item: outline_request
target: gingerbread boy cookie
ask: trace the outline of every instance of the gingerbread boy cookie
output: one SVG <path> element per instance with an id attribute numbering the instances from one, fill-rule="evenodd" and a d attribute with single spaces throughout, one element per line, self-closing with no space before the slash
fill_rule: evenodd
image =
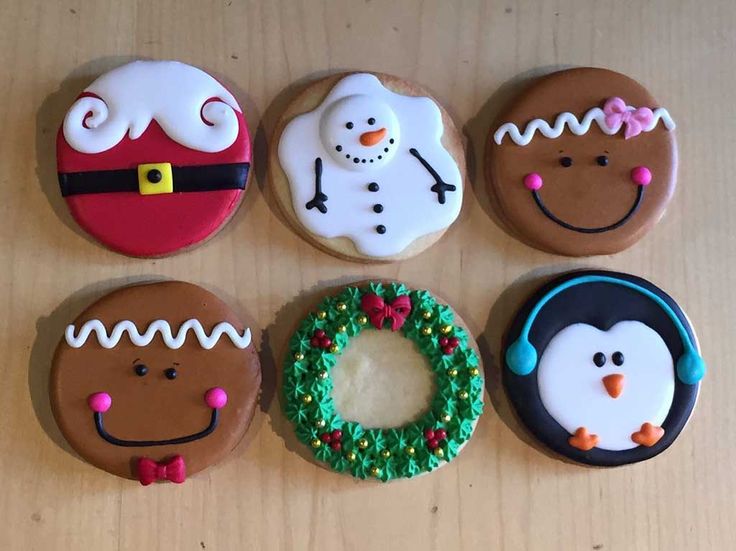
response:
<path id="1" fill-rule="evenodd" d="M 578 271 L 559 276 L 536 292 L 518 313 L 506 338 L 504 384 L 511 401 L 521 420 L 541 442 L 556 452 L 574 461 L 599 466 L 615 466 L 649 459 L 668 448 L 679 435 L 692 413 L 706 368 L 690 323 L 674 300 L 653 284 L 632 275 L 603 271 Z"/>
<path id="2" fill-rule="evenodd" d="M 91 306 L 67 327 L 54 359 L 51 373 L 50 392 L 53 413 L 64 437 L 80 455 L 95 466 L 122 477 L 136 479 L 145 486 L 157 481 L 182 482 L 189 476 L 219 461 L 237 445 L 251 422 L 257 401 L 261 377 L 259 361 L 251 339 L 251 333 L 225 304 L 212 294 L 195 285 L 179 282 L 163 282 L 122 288 L 104 297 Z"/>
<path id="3" fill-rule="evenodd" d="M 491 195 L 499 215 L 516 234 L 531 245 L 551 252 L 573 256 L 616 253 L 635 243 L 661 218 L 674 192 L 677 160 L 673 118 L 641 85 L 626 76 L 605 69 L 577 68 L 554 73 L 536 80 L 500 115 L 492 128 L 488 142 L 486 170 Z"/>
<path id="4" fill-rule="evenodd" d="M 290 221 L 319 246 L 342 257 L 365 261 L 386 261 L 412 256 L 435 242 L 459 215 L 463 194 L 464 157 L 460 137 L 448 115 L 425 91 L 415 85 L 391 76 L 367 73 L 351 73 L 327 78 L 312 85 L 292 103 L 281 119 L 271 156 L 271 175 L 276 197 Z"/>
<path id="5" fill-rule="evenodd" d="M 222 84 L 200 69 L 174 61 L 137 61 L 117 68 L 101 76 L 86 88 L 68 111 L 57 137 L 57 162 L 61 191 L 74 218 L 89 234 L 109 248 L 131 256 L 152 257 L 168 255 L 193 246 L 212 236 L 230 219 L 242 200 L 251 162 L 251 143 L 243 113 L 235 98 Z"/>

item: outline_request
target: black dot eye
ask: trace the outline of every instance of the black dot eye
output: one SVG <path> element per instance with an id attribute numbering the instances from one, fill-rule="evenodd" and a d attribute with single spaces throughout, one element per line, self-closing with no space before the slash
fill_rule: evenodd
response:
<path id="1" fill-rule="evenodd" d="M 148 372 L 148 367 L 143 364 L 138 364 L 134 366 L 134 370 L 135 374 L 141 377 L 146 375 Z"/>
<path id="2" fill-rule="evenodd" d="M 374 125 L 376 121 L 375 118 L 372 117 L 368 119 L 367 122 L 370 125 Z"/>
<path id="3" fill-rule="evenodd" d="M 350 130 L 351 129 L 353 129 L 354 125 L 352 122 L 348 122 L 346 125 L 346 128 Z"/>
<path id="4" fill-rule="evenodd" d="M 621 366 L 624 362 L 624 355 L 619 351 L 617 351 L 612 354 L 612 359 L 613 363 L 617 366 Z"/>
<path id="5" fill-rule="evenodd" d="M 167 379 L 172 380 L 176 379 L 177 375 L 177 372 L 175 368 L 169 368 L 164 371 L 164 373 Z"/>
<path id="6" fill-rule="evenodd" d="M 594 364 L 599 368 L 604 366 L 606 362 L 606 356 L 602 352 L 598 352 L 594 354 L 593 359 Z"/>
<path id="7" fill-rule="evenodd" d="M 597 164 L 604 167 L 608 165 L 609 161 L 608 157 L 604 155 L 599 155 L 596 159 Z"/>
<path id="8" fill-rule="evenodd" d="M 559 158 L 560 165 L 566 168 L 572 166 L 573 162 L 572 158 L 567 156 L 566 156 Z"/>

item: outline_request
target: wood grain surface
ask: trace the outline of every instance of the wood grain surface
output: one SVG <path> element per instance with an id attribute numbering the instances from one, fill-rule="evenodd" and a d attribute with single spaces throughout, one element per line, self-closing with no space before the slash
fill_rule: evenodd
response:
<path id="1" fill-rule="evenodd" d="M 679 550 L 736 548 L 736 477 L 732 453 L 736 452 L 736 370 L 728 363 L 734 355 L 736 236 L 733 227 L 736 187 L 731 173 L 736 142 L 736 4 L 731 0 L 588 1 L 254 1 L 0 0 L 0 416 L 0 548 L 10 550 L 440 550 Z M 263 402 L 244 443 L 223 463 L 181 484 L 144 488 L 95 469 L 72 454 L 51 419 L 46 391 L 50 358 L 66 323 L 102 294 L 125 283 L 165 278 L 186 279 L 216 292 L 262 329 Z M 360 483 L 317 467 L 295 443 L 274 391 L 278 358 L 296 314 L 322 288 L 371 276 L 400 279 L 436 290 L 459 311 L 479 341 L 487 371 L 489 401 L 474 438 L 456 461 L 428 477 L 385 485 Z M 582 265 L 632 271 L 659 284 L 680 302 L 694 321 L 709 369 L 694 418 L 673 447 L 658 458 L 639 465 L 607 470 L 568 465 L 535 448 L 513 417 L 499 384 L 498 352 L 501 333 L 524 296 L 547 274 Z M 64 113 L 79 91 L 101 73 L 138 57 L 178 59 L 202 67 L 227 83 L 242 103 L 255 137 L 255 179 L 241 208 L 223 232 L 200 248 L 166 259 L 136 261 L 102 249 L 76 229 L 60 196 L 55 174 L 54 137 Z M 420 82 L 436 95 L 465 134 L 471 180 L 460 219 L 435 246 L 412 260 L 370 267 L 334 258 L 310 246 L 286 225 L 265 185 L 268 142 L 281 110 L 307 81 L 351 68 L 387 72 Z M 678 192 L 664 220 L 636 246 L 615 256 L 576 260 L 538 252 L 511 238 L 494 222 L 482 180 L 482 148 L 492 116 L 525 78 L 569 65 L 596 65 L 624 72 L 646 84 L 675 117 L 681 156 Z"/>

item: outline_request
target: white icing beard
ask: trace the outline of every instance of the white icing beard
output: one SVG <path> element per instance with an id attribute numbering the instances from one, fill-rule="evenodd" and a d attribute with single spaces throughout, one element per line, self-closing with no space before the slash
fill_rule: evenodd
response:
<path id="1" fill-rule="evenodd" d="M 462 180 L 457 164 L 440 142 L 444 131 L 440 109 L 430 98 L 399 95 L 386 89 L 375 76 L 368 74 L 352 74 L 340 80 L 316 110 L 295 117 L 285 128 L 280 140 L 278 152 L 280 163 L 289 181 L 294 210 L 299 221 L 311 233 L 325 238 L 346 237 L 351 239 L 361 254 L 377 258 L 398 254 L 419 237 L 447 228 L 458 216 L 462 202 Z M 322 161 L 322 192 L 328 197 L 326 214 L 316 208 L 307 209 L 306 204 L 315 196 L 315 161 L 319 157 Z M 447 184 L 455 185 L 456 191 L 446 191 L 444 204 L 439 203 L 437 194 L 431 190 L 436 180 L 410 151 L 413 147 Z M 371 145 L 361 144 L 361 135 L 386 129 L 379 142 Z M 367 186 L 374 181 L 379 186 L 378 192 L 370 192 Z M 387 231 L 380 235 L 376 230 L 377 225 L 384 225 Z M 376 204 L 383 205 L 382 213 L 373 212 Z"/>
<path id="2" fill-rule="evenodd" d="M 540 397 L 547 412 L 572 435 L 581 426 L 600 438 L 596 447 L 606 450 L 621 451 L 638 447 L 631 439 L 632 433 L 637 432 L 645 422 L 661 427 L 672 405 L 675 383 L 675 372 L 672 356 L 659 334 L 639 321 L 621 321 L 605 332 L 584 323 L 569 325 L 553 337 L 540 358 L 538 370 L 538 382 Z M 624 378 L 622 394 L 614 399 L 608 393 L 601 379 L 610 374 L 622 374 Z M 606 355 L 606 363 L 598 368 L 592 359 L 598 351 Z M 617 367 L 612 360 L 614 352 L 622 352 L 624 363 Z"/>
<path id="3" fill-rule="evenodd" d="M 77 151 L 90 154 L 100 153 L 115 146 L 128 134 L 131 140 L 138 139 L 155 119 L 169 138 L 182 145 L 198 151 L 212 153 L 225 150 L 233 144 L 238 136 L 239 126 L 235 111 L 241 111 L 234 97 L 214 78 L 197 68 L 175 61 L 137 61 L 117 68 L 99 77 L 84 91 L 97 97 L 86 96 L 78 99 L 67 112 L 63 125 L 63 135 L 70 146 Z M 218 98 L 206 103 L 210 98 Z"/>

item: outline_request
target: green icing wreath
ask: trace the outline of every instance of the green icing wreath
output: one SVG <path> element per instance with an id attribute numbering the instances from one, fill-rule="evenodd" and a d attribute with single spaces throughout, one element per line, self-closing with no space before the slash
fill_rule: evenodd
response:
<path id="1" fill-rule="evenodd" d="M 454 314 L 448 305 L 439 304 L 428 291 L 408 289 L 401 283 L 384 284 L 372 282 L 362 287 L 345 287 L 338 296 L 325 298 L 315 311 L 305 318 L 289 342 L 289 353 L 284 362 L 283 392 L 285 413 L 294 425 L 298 439 L 312 448 L 316 457 L 338 472 L 347 472 L 361 479 L 372 477 L 385 481 L 432 471 L 444 461 L 451 461 L 473 432 L 475 422 L 483 410 L 482 394 L 483 384 L 477 354 L 469 344 L 467 331 L 454 324 Z M 419 350 L 428 360 L 435 377 L 437 391 L 427 412 L 415 422 L 391 429 L 364 429 L 359 423 L 343 420 L 335 409 L 331 395 L 333 387 L 330 372 L 350 340 L 366 329 L 376 330 L 374 323 L 389 331 L 396 318 L 402 318 L 401 333 L 415 343 Z M 378 313 L 383 305 L 406 304 L 406 298 L 397 297 L 409 297 L 411 311 L 384 318 Z M 364 300 L 380 304 L 374 311 L 364 311 Z"/>

